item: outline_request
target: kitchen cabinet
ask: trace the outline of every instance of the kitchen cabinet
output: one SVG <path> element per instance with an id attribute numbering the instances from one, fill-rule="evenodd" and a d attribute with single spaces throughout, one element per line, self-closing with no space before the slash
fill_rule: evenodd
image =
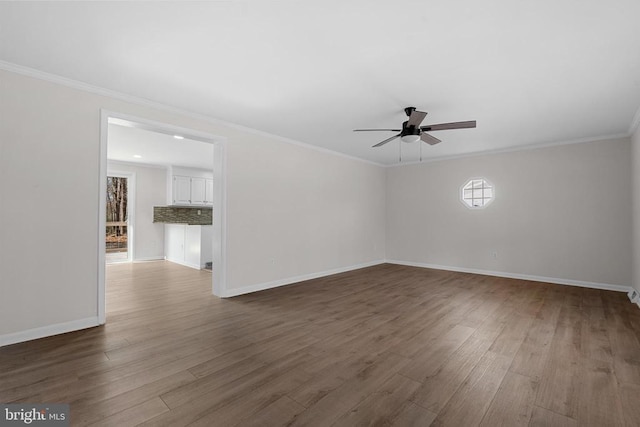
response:
<path id="1" fill-rule="evenodd" d="M 213 187 L 214 189 L 213 183 L 213 179 L 206 179 L 205 184 L 205 205 L 209 205 L 209 206 L 213 205 Z"/>
<path id="2" fill-rule="evenodd" d="M 165 227 L 165 243 L 164 248 L 166 260 L 185 265 L 185 225 L 177 224 L 167 224 Z"/>
<path id="3" fill-rule="evenodd" d="M 168 179 L 170 183 L 168 189 L 168 205 L 191 206 L 213 206 L 213 183 L 212 172 L 204 170 L 171 166 L 168 171 Z"/>
<path id="4" fill-rule="evenodd" d="M 191 204 L 191 178 L 184 176 L 173 176 L 173 200 L 169 203 L 176 205 L 180 204 L 185 205 Z"/>
<path id="5" fill-rule="evenodd" d="M 207 263 L 211 262 L 213 257 L 213 226 L 207 226 L 180 224 L 165 224 L 165 256 L 166 260 L 197 269 L 203 269 Z"/>
<path id="6" fill-rule="evenodd" d="M 206 179 L 202 178 L 192 177 L 191 180 L 191 204 L 202 205 L 206 205 L 206 194 L 205 190 Z"/>

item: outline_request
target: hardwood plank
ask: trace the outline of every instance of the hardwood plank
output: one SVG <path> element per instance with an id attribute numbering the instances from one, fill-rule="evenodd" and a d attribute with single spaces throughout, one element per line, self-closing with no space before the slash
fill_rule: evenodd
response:
<path id="1" fill-rule="evenodd" d="M 306 409 L 305 407 L 286 396 L 282 396 L 282 397 L 263 409 L 255 413 L 249 421 L 244 421 L 240 424 L 244 427 L 283 426 L 289 425 L 295 418 L 299 414 Z"/>
<path id="2" fill-rule="evenodd" d="M 95 425 L 121 427 L 132 426 L 136 426 L 147 420 L 159 415 L 157 414 L 168 412 L 169 410 L 160 398 L 156 397 L 147 401 L 108 417 L 101 420 Z"/>
<path id="3" fill-rule="evenodd" d="M 413 403 L 407 402 L 400 411 L 392 425 L 394 427 L 416 427 L 429 426 L 435 419 L 437 415 Z"/>
<path id="4" fill-rule="evenodd" d="M 396 374 L 368 397 L 337 420 L 334 426 L 338 426 L 348 427 L 356 425 L 389 425 L 393 424 L 404 409 L 406 404 L 411 398 L 421 384 L 401 375 Z"/>
<path id="5" fill-rule="evenodd" d="M 159 396 L 168 391 L 186 384 L 195 380 L 195 377 L 187 371 L 183 371 L 157 381 L 111 397 L 100 400 L 81 400 L 74 402 L 71 406 L 74 426 L 82 426 L 96 423 L 105 418 L 112 416 L 135 406 L 143 403 L 148 400 L 150 396 Z"/>
<path id="6" fill-rule="evenodd" d="M 0 395 L 5 402 L 10 400 L 11 393 L 10 390 L 14 388 L 17 395 L 30 395 L 48 386 L 48 382 L 54 384 L 77 379 L 78 377 L 77 373 L 94 366 L 98 366 L 109 360 L 103 352 L 96 353 L 74 359 L 65 358 L 62 360 L 50 359 L 48 364 L 43 365 L 39 363 L 29 363 L 25 366 L 8 371 L 0 375 Z M 40 384 L 38 390 L 28 390 L 26 384 L 34 384 L 36 383 Z"/>
<path id="7" fill-rule="evenodd" d="M 578 423 L 575 419 L 555 413 L 546 409 L 536 406 L 534 406 L 532 413 L 531 419 L 529 423 L 529 427 L 577 427 Z"/>
<path id="8" fill-rule="evenodd" d="M 640 386 L 636 384 L 624 383 L 619 384 L 619 396 L 621 399 L 622 411 L 625 425 L 629 426 L 640 425 Z"/>
<path id="9" fill-rule="evenodd" d="M 331 365 L 317 373 L 308 381 L 288 393 L 288 396 L 306 407 L 310 407 L 329 393 L 337 388 L 350 379 L 357 376 L 363 370 L 376 361 L 376 358 L 369 355 L 351 355 L 344 358 L 339 358 L 337 363 Z M 306 372 L 317 372 L 317 363 L 314 363 L 311 370 L 306 365 L 304 368 Z M 321 358 L 320 362 L 327 359 Z"/>
<path id="10" fill-rule="evenodd" d="M 475 329 L 465 326 L 456 325 L 437 338 L 434 343 L 430 343 L 403 368 L 400 373 L 407 377 L 421 382 L 438 370 L 438 369 L 475 331 Z"/>
<path id="11" fill-rule="evenodd" d="M 565 359 L 553 358 L 548 363 L 542 376 L 535 403 L 539 406 L 557 413 L 573 418 L 577 418 L 577 412 L 579 393 L 582 386 L 580 377 L 582 368 L 572 359 Z"/>
<path id="12" fill-rule="evenodd" d="M 211 374 L 174 389 L 162 395 L 162 398 L 169 408 L 174 408 L 187 403 L 192 400 L 193 396 L 200 396 L 216 390 L 243 377 L 252 377 L 252 380 L 257 381 L 262 375 L 267 376 L 269 372 L 267 365 L 256 357 L 245 359 L 234 364 L 219 370 Z"/>
<path id="13" fill-rule="evenodd" d="M 567 294 L 567 298 L 563 306 L 554 335 L 546 364 L 540 379 L 540 384 L 536 399 L 536 405 L 560 414 L 576 419 L 578 408 L 579 391 L 582 386 L 582 374 L 584 367 L 584 360 L 581 356 L 582 352 L 581 340 L 582 334 L 582 317 L 579 310 L 575 310 L 580 306 L 574 306 L 575 299 L 571 298 L 571 294 Z"/>
<path id="14" fill-rule="evenodd" d="M 541 378 L 548 356 L 562 305 L 562 298 L 552 294 L 547 296 L 543 304 L 517 353 L 510 367 L 510 371 L 516 373 L 528 376 L 538 380 Z"/>
<path id="15" fill-rule="evenodd" d="M 608 362 L 612 361 L 612 349 L 607 330 L 607 322 L 601 297 L 602 291 L 591 289 L 586 289 L 582 296 L 583 320 L 585 326 L 582 330 L 582 335 L 581 340 L 583 345 L 582 349 L 584 357 Z"/>
<path id="16" fill-rule="evenodd" d="M 336 389 L 329 393 L 300 415 L 291 425 L 297 426 L 310 425 L 325 425 L 334 423 L 343 415 L 377 389 L 402 368 L 407 363 L 408 359 L 388 352 L 376 363 L 370 365 L 359 373 L 356 377 L 349 380 Z"/>
<path id="17" fill-rule="evenodd" d="M 146 425 L 164 426 L 171 425 L 184 425 L 198 422 L 202 425 L 211 425 L 219 422 L 223 425 L 242 416 L 249 416 L 253 413 L 265 407 L 282 396 L 288 390 L 295 388 L 308 379 L 310 375 L 298 368 L 305 362 L 305 354 L 294 354 L 284 359 L 280 365 L 261 368 L 258 372 L 243 376 L 232 382 L 199 395 L 193 394 L 190 399 L 179 406 L 172 408 L 170 412 L 163 414 L 144 423 Z"/>
<path id="18" fill-rule="evenodd" d="M 528 426 L 531 417 L 538 385 L 536 381 L 529 377 L 510 372 L 507 372 L 497 392 L 480 425 L 490 427 L 501 425 L 508 426 Z"/>
<path id="19" fill-rule="evenodd" d="M 437 413 L 443 408 L 473 370 L 499 334 L 501 329 L 486 330 L 481 327 L 466 341 L 436 373 L 426 378 L 421 387 L 416 393 L 412 401 L 432 412 Z"/>
<path id="20" fill-rule="evenodd" d="M 432 425 L 437 426 L 457 426 L 478 425 L 481 421 L 490 405 L 502 381 L 506 374 L 507 356 L 489 351 L 484 355 L 482 359 L 440 412 Z"/>
<path id="21" fill-rule="evenodd" d="M 611 346 L 615 369 L 615 374 L 619 382 L 631 383 L 640 385 L 640 340 L 636 333 L 637 325 L 633 323 L 632 318 L 625 309 L 620 308 L 620 301 L 616 301 L 610 294 L 603 294 L 603 308 L 604 314 L 607 320 L 606 327 Z"/>
<path id="22" fill-rule="evenodd" d="M 499 335 L 489 349 L 492 352 L 506 356 L 510 362 L 513 360 L 528 333 L 530 327 L 533 322 L 533 318 L 518 311 L 519 312 L 514 312 Z"/>
<path id="23" fill-rule="evenodd" d="M 216 372 L 242 360 L 249 358 L 258 356 L 261 361 L 268 363 L 276 359 L 282 355 L 282 349 L 286 349 L 289 353 L 293 353 L 301 349 L 308 347 L 317 341 L 317 338 L 308 334 L 303 330 L 295 330 L 266 340 L 257 342 L 248 346 L 244 346 L 232 351 L 206 361 L 188 369 L 197 377 L 201 378 Z"/>
<path id="24" fill-rule="evenodd" d="M 300 369 L 294 369 L 283 374 L 266 383 L 260 385 L 252 390 L 247 394 L 238 397 L 214 411 L 208 412 L 190 425 L 195 427 L 200 426 L 204 427 L 215 426 L 226 427 L 232 425 L 244 425 L 248 419 L 258 420 L 260 411 L 263 415 L 275 409 L 269 407 L 273 405 L 285 395 L 286 391 L 296 387 L 307 379 L 309 375 Z M 289 423 L 295 421 L 295 416 L 291 417 L 287 416 Z M 300 412 L 295 410 L 296 413 Z"/>
<path id="25" fill-rule="evenodd" d="M 622 404 L 619 387 L 613 372 L 613 363 L 594 359 L 586 359 L 584 365 L 584 372 L 582 375 L 582 386 L 579 392 L 577 419 L 579 425 L 589 426 L 620 425 L 624 424 Z M 640 396 L 635 396 L 638 398 L 636 404 L 640 404 Z"/>
<path id="26" fill-rule="evenodd" d="M 45 401 L 46 398 L 70 403 L 99 401 L 149 384 L 185 370 L 203 361 L 214 357 L 217 352 L 211 353 L 207 350 L 199 351 L 197 347 L 193 354 L 162 364 L 151 363 L 149 368 L 145 367 L 143 362 L 134 364 L 135 369 L 127 365 L 119 369 L 113 369 L 97 375 L 84 375 L 71 387 L 62 386 L 36 394 L 33 400 L 38 401 Z"/>

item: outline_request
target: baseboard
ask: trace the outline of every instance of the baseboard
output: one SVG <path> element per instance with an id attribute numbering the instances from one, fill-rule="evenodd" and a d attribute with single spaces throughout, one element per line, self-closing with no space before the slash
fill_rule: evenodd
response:
<path id="1" fill-rule="evenodd" d="M 132 261 L 135 263 L 136 262 L 141 262 L 160 261 L 165 260 L 165 257 L 142 257 L 140 258 L 136 258 Z"/>
<path id="2" fill-rule="evenodd" d="M 449 271 L 469 273 L 491 276 L 508 278 L 565 285 L 621 292 L 629 292 L 632 288 L 629 286 L 591 282 L 568 279 L 554 278 L 550 277 L 530 275 L 514 273 L 468 268 L 413 262 L 394 260 L 387 260 L 386 263 L 393 264 L 410 266 Z"/>
<path id="3" fill-rule="evenodd" d="M 61 323 L 30 329 L 23 331 L 0 335 L 0 347 L 13 344 L 51 336 L 89 328 L 99 326 L 99 321 L 98 316 Z"/>
<path id="4" fill-rule="evenodd" d="M 226 298 L 260 291 L 288 285 L 304 281 L 323 277 L 377 265 L 384 264 L 385 260 L 377 260 L 375 261 L 324 271 L 302 275 L 274 281 L 247 286 L 235 289 L 228 289 L 224 291 L 222 297 Z"/>
<path id="5" fill-rule="evenodd" d="M 195 269 L 200 270 L 200 269 L 199 265 L 186 263 L 186 262 L 174 260 L 166 258 L 165 257 L 166 261 L 167 261 L 181 265 L 187 267 Z"/>
<path id="6" fill-rule="evenodd" d="M 636 304 L 640 309 L 640 292 L 633 288 L 631 288 L 631 289 L 627 294 L 627 295 L 631 302 Z"/>

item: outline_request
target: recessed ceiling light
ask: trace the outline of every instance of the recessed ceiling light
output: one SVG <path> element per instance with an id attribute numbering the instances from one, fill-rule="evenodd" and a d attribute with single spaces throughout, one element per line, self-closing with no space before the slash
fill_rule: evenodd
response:
<path id="1" fill-rule="evenodd" d="M 174 135 L 173 137 L 176 139 L 180 139 L 180 140 L 184 139 L 184 137 L 180 135 Z"/>
<path id="2" fill-rule="evenodd" d="M 138 154 L 134 154 L 133 157 L 135 158 L 139 158 L 137 159 L 142 158 L 142 156 Z"/>

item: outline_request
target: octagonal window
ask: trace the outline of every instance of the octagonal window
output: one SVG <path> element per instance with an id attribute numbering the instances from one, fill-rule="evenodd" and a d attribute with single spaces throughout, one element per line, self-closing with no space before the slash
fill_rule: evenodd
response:
<path id="1" fill-rule="evenodd" d="M 495 190 L 492 184 L 484 178 L 475 178 L 470 180 L 461 188 L 461 200 L 466 206 L 472 209 L 482 208 L 488 205 L 494 198 Z"/>

